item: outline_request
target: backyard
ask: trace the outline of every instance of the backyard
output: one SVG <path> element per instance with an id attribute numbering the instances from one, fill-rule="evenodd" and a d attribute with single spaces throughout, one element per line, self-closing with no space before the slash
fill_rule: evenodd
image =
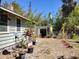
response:
<path id="1" fill-rule="evenodd" d="M 31 54 L 27 54 L 28 58 L 29 59 L 56 59 L 61 56 L 65 56 L 63 57 L 67 59 L 70 58 L 72 56 L 78 57 L 78 59 L 79 59 L 79 48 L 76 48 L 75 45 L 74 46 L 71 42 L 71 46 L 72 44 L 73 48 L 68 48 L 64 47 L 64 45 L 62 43 L 62 39 L 53 39 L 51 38 L 47 39 L 49 38 L 45 38 L 41 39 L 43 38 L 38 38 L 37 44 L 38 45 L 34 46 L 34 52 Z"/>
<path id="2" fill-rule="evenodd" d="M 43 0 L 37 0 L 39 1 L 33 0 L 22 0 L 24 1 L 18 0 L 0 0 L 0 59 L 79 59 L 79 0 L 46 0 L 46 2 Z"/>
<path id="3" fill-rule="evenodd" d="M 35 46 L 34 45 L 33 53 L 26 53 L 26 59 L 56 59 L 62 56 L 64 56 L 65 59 L 71 59 L 71 57 L 75 57 L 74 56 L 78 58 L 76 59 L 79 59 L 79 48 L 78 47 L 74 47 L 76 46 L 72 43 L 69 42 L 72 40 L 68 41 L 73 47 L 74 48 L 66 48 L 62 42 L 62 39 L 58 39 L 48 38 L 50 39 L 46 38 L 37 38 L 37 42 Z M 0 59 L 15 59 L 15 57 L 12 57 L 12 54 L 8 55 L 4 56 L 6 55 L 0 55 Z M 22 51 L 24 50 L 22 49 L 21 49 Z"/>

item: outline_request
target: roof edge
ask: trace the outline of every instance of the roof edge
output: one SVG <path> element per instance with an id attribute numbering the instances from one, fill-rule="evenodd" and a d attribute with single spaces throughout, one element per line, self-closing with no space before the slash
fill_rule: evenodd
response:
<path id="1" fill-rule="evenodd" d="M 23 16 L 16 13 L 12 11 L 0 6 L 0 10 L 1 9 L 7 12 L 17 16 L 27 20 L 30 20 L 28 19 Z"/>

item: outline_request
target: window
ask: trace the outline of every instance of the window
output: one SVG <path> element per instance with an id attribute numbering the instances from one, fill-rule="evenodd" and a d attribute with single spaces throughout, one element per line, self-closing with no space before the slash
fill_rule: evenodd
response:
<path id="1" fill-rule="evenodd" d="M 6 32 L 7 30 L 7 15 L 0 14 L 0 32 Z"/>
<path id="2" fill-rule="evenodd" d="M 17 31 L 20 31 L 20 25 L 21 27 L 20 19 L 17 19 Z"/>

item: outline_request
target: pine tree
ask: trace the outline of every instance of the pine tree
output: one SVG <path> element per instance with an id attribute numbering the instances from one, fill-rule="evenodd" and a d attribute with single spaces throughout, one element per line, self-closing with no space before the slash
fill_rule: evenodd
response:
<path id="1" fill-rule="evenodd" d="M 65 17 L 67 17 L 72 11 L 72 9 L 73 11 L 76 5 L 76 2 L 72 0 L 62 0 L 63 3 L 62 8 L 62 14 L 63 12 L 62 16 Z"/>

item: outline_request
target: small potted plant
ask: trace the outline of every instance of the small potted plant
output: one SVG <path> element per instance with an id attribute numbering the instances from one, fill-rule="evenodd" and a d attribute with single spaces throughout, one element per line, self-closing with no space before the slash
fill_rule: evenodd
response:
<path id="1" fill-rule="evenodd" d="M 36 45 L 36 40 L 33 40 L 32 43 L 34 45 Z"/>
<path id="2" fill-rule="evenodd" d="M 36 45 L 36 36 L 34 36 L 32 42 L 33 45 Z"/>
<path id="3" fill-rule="evenodd" d="M 22 51 L 19 52 L 14 55 L 15 59 L 27 59 L 26 53 Z"/>
<path id="4" fill-rule="evenodd" d="M 27 53 L 32 53 L 33 51 L 33 46 L 31 42 L 30 44 L 29 42 L 28 47 Z"/>
<path id="5" fill-rule="evenodd" d="M 36 45 L 36 36 L 34 32 L 33 31 L 32 38 L 32 44 L 35 45 Z"/>
<path id="6" fill-rule="evenodd" d="M 22 59 L 27 59 L 26 54 L 25 52 L 20 52 L 19 54 L 19 58 Z"/>
<path id="7" fill-rule="evenodd" d="M 29 46 L 31 47 L 28 47 L 28 49 L 27 53 L 33 53 L 33 46 Z"/>
<path id="8" fill-rule="evenodd" d="M 22 39 L 21 40 L 17 46 L 15 47 L 19 48 L 23 48 L 26 49 L 27 47 L 27 45 L 26 40 Z"/>

